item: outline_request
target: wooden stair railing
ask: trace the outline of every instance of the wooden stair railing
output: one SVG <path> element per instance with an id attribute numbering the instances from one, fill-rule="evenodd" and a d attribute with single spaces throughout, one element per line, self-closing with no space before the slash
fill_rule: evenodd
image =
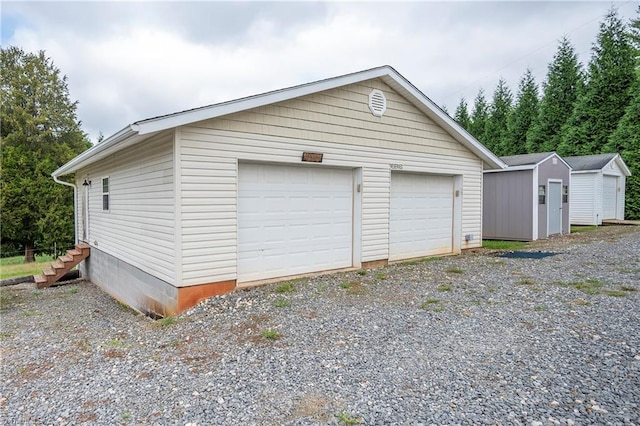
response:
<path id="1" fill-rule="evenodd" d="M 75 245 L 74 249 L 68 250 L 66 254 L 60 257 L 50 265 L 51 267 L 43 271 L 43 274 L 38 275 L 34 275 L 34 280 L 37 288 L 43 288 L 51 286 L 73 268 L 90 255 L 90 246 L 85 243 L 79 243 Z"/>

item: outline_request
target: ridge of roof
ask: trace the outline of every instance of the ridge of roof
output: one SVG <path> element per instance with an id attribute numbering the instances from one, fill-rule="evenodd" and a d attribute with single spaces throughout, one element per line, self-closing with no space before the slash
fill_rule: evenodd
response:
<path id="1" fill-rule="evenodd" d="M 372 79 L 379 78 L 447 131 L 459 142 L 492 167 L 497 168 L 506 168 L 505 163 L 469 133 L 421 91 L 389 65 L 382 66 L 276 90 L 237 99 L 153 117 L 137 121 L 125 127 L 121 130 L 73 159 L 53 172 L 52 176 L 56 177 L 72 173 L 126 147 L 143 140 L 152 135 L 165 130 L 250 109 L 272 104 L 331 89 Z"/>

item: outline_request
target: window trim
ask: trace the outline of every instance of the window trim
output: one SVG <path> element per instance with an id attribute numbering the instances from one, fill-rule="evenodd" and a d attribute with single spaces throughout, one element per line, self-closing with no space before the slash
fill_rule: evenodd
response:
<path id="1" fill-rule="evenodd" d="M 102 207 L 102 211 L 105 211 L 109 213 L 111 204 L 110 203 L 110 176 L 106 176 L 101 178 L 101 193 Z M 105 196 L 106 198 L 106 203 L 107 207 L 105 210 Z M 105 179 L 106 181 L 106 188 L 107 190 L 105 192 Z"/>
<path id="2" fill-rule="evenodd" d="M 546 185 L 539 185 L 538 188 L 538 204 L 541 205 L 545 205 L 546 203 Z"/>
<path id="3" fill-rule="evenodd" d="M 563 185 L 562 188 L 562 203 L 564 204 L 568 203 L 569 191 L 568 185 Z"/>

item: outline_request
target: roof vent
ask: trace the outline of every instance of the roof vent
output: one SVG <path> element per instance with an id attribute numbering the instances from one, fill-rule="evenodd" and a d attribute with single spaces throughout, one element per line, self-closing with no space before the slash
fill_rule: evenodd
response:
<path id="1" fill-rule="evenodd" d="M 386 109 L 386 98 L 383 93 L 383 92 L 377 89 L 373 89 L 369 95 L 369 108 L 371 112 L 374 116 L 380 117 L 385 113 Z"/>

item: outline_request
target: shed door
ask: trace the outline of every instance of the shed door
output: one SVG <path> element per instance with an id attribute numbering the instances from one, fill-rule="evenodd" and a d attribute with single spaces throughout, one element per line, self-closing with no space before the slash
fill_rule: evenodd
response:
<path id="1" fill-rule="evenodd" d="M 453 249 L 453 177 L 420 174 L 400 173 L 392 173 L 391 178 L 390 211 L 390 233 L 389 260 L 395 260 L 432 255 L 451 253 Z"/>
<path id="2" fill-rule="evenodd" d="M 560 234 L 562 231 L 562 182 L 549 182 L 548 209 L 548 235 Z"/>
<path id="3" fill-rule="evenodd" d="M 276 165 L 239 164 L 238 212 L 238 254 L 237 275 L 238 283 L 347 267 L 352 266 L 352 214 L 353 174 L 352 170 Z"/>
<path id="4" fill-rule="evenodd" d="M 617 176 L 608 176 L 604 175 L 603 178 L 603 219 L 615 219 L 617 211 Z"/>

